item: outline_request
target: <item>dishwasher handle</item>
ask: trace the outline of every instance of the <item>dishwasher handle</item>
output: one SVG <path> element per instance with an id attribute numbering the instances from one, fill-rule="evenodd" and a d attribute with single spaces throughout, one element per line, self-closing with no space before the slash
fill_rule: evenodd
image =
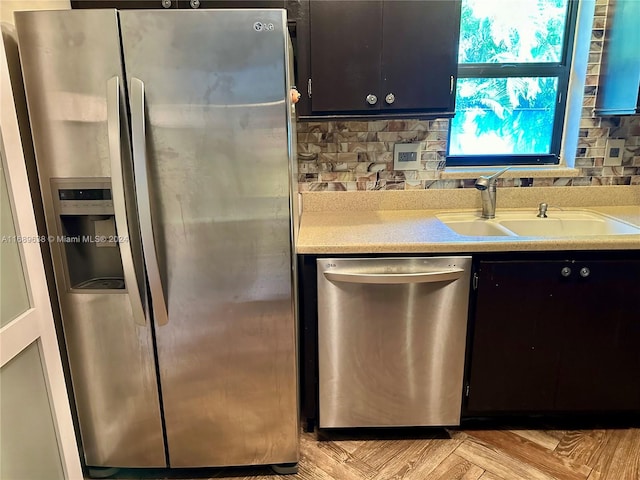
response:
<path id="1" fill-rule="evenodd" d="M 465 269 L 451 269 L 443 271 L 418 272 L 412 273 L 357 273 L 342 271 L 325 271 L 324 275 L 328 280 L 336 282 L 367 284 L 403 284 L 443 282 L 457 280 L 464 274 Z"/>

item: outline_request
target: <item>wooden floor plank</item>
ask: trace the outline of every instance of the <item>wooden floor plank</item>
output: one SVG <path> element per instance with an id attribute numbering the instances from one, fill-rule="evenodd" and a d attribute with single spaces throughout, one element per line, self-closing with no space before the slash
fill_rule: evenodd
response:
<path id="1" fill-rule="evenodd" d="M 599 430 L 574 430 L 566 431 L 560 442 L 554 451 L 557 455 L 565 457 L 576 463 L 586 465 L 600 472 L 606 471 L 614 453 L 618 447 L 621 438 L 616 434 L 616 430 Z"/>
<path id="2" fill-rule="evenodd" d="M 597 480 L 636 480 L 640 479 L 640 430 L 637 429 L 615 430 L 615 436 L 619 437 L 618 446 L 612 453 L 608 462 L 603 462 L 601 458 L 598 464 L 593 468 L 600 474 Z M 603 466 L 606 465 L 606 470 Z"/>
<path id="3" fill-rule="evenodd" d="M 340 478 L 349 479 L 356 478 L 364 480 L 368 480 L 372 478 L 376 475 L 376 469 L 353 454 L 341 448 L 338 442 L 316 441 L 309 441 L 304 449 L 301 448 L 301 454 L 305 455 L 305 464 L 313 465 L 327 474 L 334 480 Z"/>
<path id="4" fill-rule="evenodd" d="M 389 462 L 379 469 L 378 473 L 374 480 L 420 480 L 431 479 L 431 475 L 434 470 L 453 453 L 456 448 L 460 445 L 462 441 L 458 439 L 452 439 L 448 440 L 422 440 L 424 446 L 420 450 L 420 455 L 413 457 L 409 456 L 403 459 L 399 462 Z"/>
<path id="5" fill-rule="evenodd" d="M 353 454 L 379 471 L 383 469 L 388 465 L 402 464 L 408 462 L 415 458 L 422 457 L 422 451 L 428 448 L 428 441 L 402 440 L 391 440 L 387 441 L 371 441 L 357 449 Z"/>
<path id="6" fill-rule="evenodd" d="M 573 463 L 566 458 L 555 455 L 547 449 L 511 431 L 499 430 L 479 430 L 466 432 L 468 435 L 501 452 L 541 471 L 558 480 L 586 480 L 592 469 L 584 465 Z"/>
<path id="7" fill-rule="evenodd" d="M 555 437 L 542 430 L 509 430 L 513 433 L 519 436 L 537 444 L 542 447 L 548 450 L 554 450 L 560 442 L 560 438 Z"/>
<path id="8" fill-rule="evenodd" d="M 484 473 L 484 470 L 477 466 L 469 462 L 455 454 L 451 454 L 432 471 L 428 476 L 429 480 L 479 480 Z"/>
<path id="9" fill-rule="evenodd" d="M 539 470 L 534 467 L 514 458 L 503 452 L 486 445 L 470 437 L 461 444 L 455 451 L 456 454 L 470 462 L 491 473 L 509 480 L 558 480 L 553 477 Z"/>
<path id="10" fill-rule="evenodd" d="M 507 480 L 500 477 L 499 477 L 494 474 L 490 472 L 486 472 L 485 470 L 485 473 L 481 476 L 479 480 Z"/>
<path id="11" fill-rule="evenodd" d="M 316 437 L 323 440 L 339 442 L 340 446 L 346 451 L 353 453 L 360 447 L 368 444 L 370 440 L 378 440 L 374 436 L 368 435 L 364 432 L 357 433 L 352 430 L 346 432 L 341 430 L 334 432 L 330 432 L 324 431 L 316 433 L 310 433 Z"/>
<path id="12" fill-rule="evenodd" d="M 600 472 L 593 470 L 587 480 L 601 480 L 602 477 Z"/>
<path id="13" fill-rule="evenodd" d="M 552 430 L 546 429 L 544 430 L 540 430 L 545 433 L 544 434 L 548 436 L 557 439 L 559 443 L 560 442 L 566 434 L 567 430 L 554 429 Z"/>

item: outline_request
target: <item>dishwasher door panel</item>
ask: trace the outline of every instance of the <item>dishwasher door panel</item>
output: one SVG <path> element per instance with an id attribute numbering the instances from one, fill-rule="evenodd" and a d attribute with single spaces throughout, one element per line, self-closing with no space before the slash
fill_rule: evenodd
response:
<path id="1" fill-rule="evenodd" d="M 471 257 L 433 257 L 424 258 L 317 259 L 318 266 L 319 424 L 320 428 L 349 427 L 458 425 L 460 421 Z"/>

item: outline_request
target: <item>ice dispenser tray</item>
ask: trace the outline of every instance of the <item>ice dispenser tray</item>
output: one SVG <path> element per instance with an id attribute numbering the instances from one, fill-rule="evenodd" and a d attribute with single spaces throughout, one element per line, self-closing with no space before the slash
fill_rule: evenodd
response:
<path id="1" fill-rule="evenodd" d="M 123 289 L 125 286 L 123 278 L 96 278 L 88 280 L 77 285 L 73 288 L 82 289 L 98 289 L 102 290 Z"/>
<path id="2" fill-rule="evenodd" d="M 63 244 L 63 258 L 68 288 L 79 293 L 102 290 L 113 291 L 124 291 L 125 287 L 123 269 L 117 235 L 109 180 L 52 179 L 58 231 L 57 242 Z"/>

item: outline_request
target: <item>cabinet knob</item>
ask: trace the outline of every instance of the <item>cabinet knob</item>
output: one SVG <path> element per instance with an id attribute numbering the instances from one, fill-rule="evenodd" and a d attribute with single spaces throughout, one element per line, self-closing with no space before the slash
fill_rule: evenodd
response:
<path id="1" fill-rule="evenodd" d="M 582 267 L 579 272 L 581 277 L 585 278 L 589 276 L 590 274 L 590 269 L 586 267 Z"/>
<path id="2" fill-rule="evenodd" d="M 190 4 L 191 8 L 195 9 L 199 8 L 200 4 L 200 1 L 198 0 L 190 0 Z"/>
<path id="3" fill-rule="evenodd" d="M 162 0 L 161 3 L 163 8 L 171 8 L 172 4 L 172 0 Z"/>
<path id="4" fill-rule="evenodd" d="M 377 103 L 377 96 L 372 94 L 368 94 L 370 95 L 367 95 L 366 100 L 368 104 L 373 105 Z"/>
<path id="5" fill-rule="evenodd" d="M 563 267 L 561 270 L 561 274 L 563 277 L 567 277 L 571 275 L 571 268 L 567 267 Z"/>
<path id="6" fill-rule="evenodd" d="M 394 103 L 395 99 L 395 95 L 393 93 L 389 93 L 385 98 L 386 103 L 390 105 Z"/>

